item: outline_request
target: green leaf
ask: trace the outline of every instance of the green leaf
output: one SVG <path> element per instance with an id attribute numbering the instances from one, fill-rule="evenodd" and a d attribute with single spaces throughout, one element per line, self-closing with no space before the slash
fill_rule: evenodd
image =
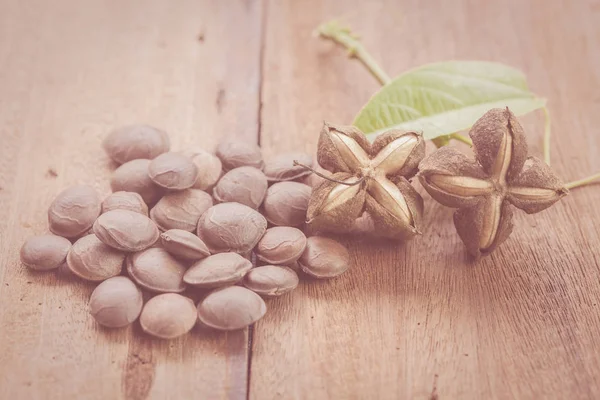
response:
<path id="1" fill-rule="evenodd" d="M 378 134 L 390 129 L 422 131 L 426 140 L 468 129 L 489 109 L 509 107 L 515 115 L 523 115 L 543 107 L 546 101 L 529 91 L 524 74 L 518 70 L 499 63 L 476 61 L 451 61 L 425 65 L 402 74 L 381 88 L 360 111 L 353 123 L 372 139 Z"/>

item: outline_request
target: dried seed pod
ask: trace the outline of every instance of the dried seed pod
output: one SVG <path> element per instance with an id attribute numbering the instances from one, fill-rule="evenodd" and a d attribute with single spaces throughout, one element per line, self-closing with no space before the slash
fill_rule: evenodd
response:
<path id="1" fill-rule="evenodd" d="M 90 297 L 89 308 L 90 313 L 98 323 L 104 326 L 112 328 L 118 328 L 126 326 L 130 324 L 136 320 L 140 314 L 143 304 L 143 299 L 141 290 L 128 278 L 123 276 L 115 276 L 101 283 L 95 288 Z"/>
<path id="2" fill-rule="evenodd" d="M 76 241 L 71 248 L 67 256 L 67 266 L 72 273 L 81 278 L 90 281 L 102 281 L 120 274 L 122 270 L 122 266 L 126 256 L 125 253 L 110 247 L 99 240 L 94 233 L 83 237 Z"/>
<path id="3" fill-rule="evenodd" d="M 265 232 L 267 227 L 267 222 L 263 216 L 255 210 L 247 206 L 237 203 L 221 203 L 209 208 L 198 220 L 197 233 L 200 238 L 204 241 L 213 254 L 223 252 L 234 252 L 242 254 L 246 253 L 253 249 Z"/>
<path id="4" fill-rule="evenodd" d="M 309 154 L 300 152 L 293 152 L 291 153 L 283 153 L 276 156 L 266 162 L 264 168 L 264 172 L 269 182 L 277 182 L 295 180 L 305 177 L 311 174 L 311 172 L 305 168 L 299 165 L 295 165 L 294 160 L 310 167 L 313 163 L 313 159 Z"/>
<path id="5" fill-rule="evenodd" d="M 300 226 L 305 222 L 309 202 L 311 194 L 311 188 L 307 185 L 296 182 L 278 182 L 269 187 L 263 205 L 264 214 L 266 218 L 271 224 L 279 226 Z"/>
<path id="6" fill-rule="evenodd" d="M 188 269 L 184 276 L 184 282 L 190 285 L 201 288 L 216 288 L 230 285 L 239 282 L 252 267 L 252 263 L 250 261 L 236 253 L 228 252 L 213 255 L 197 262 Z"/>
<path id="7" fill-rule="evenodd" d="M 189 188 L 195 184 L 198 174 L 198 169 L 191 159 L 182 154 L 173 152 L 168 152 L 160 155 L 153 159 L 148 166 L 148 175 L 152 181 L 161 187 L 172 190 L 181 190 Z"/>
<path id="8" fill-rule="evenodd" d="M 189 157 L 196 166 L 198 170 L 198 175 L 193 188 L 208 191 L 212 190 L 219 180 L 222 174 L 222 164 L 220 159 L 214 155 L 201 149 L 196 149 L 182 153 Z"/>
<path id="9" fill-rule="evenodd" d="M 217 202 L 236 202 L 247 206 L 256 209 L 262 204 L 266 194 L 268 185 L 266 175 L 260 170 L 253 167 L 244 166 L 233 169 L 228 172 L 222 177 L 214 188 L 213 195 Z"/>
<path id="10" fill-rule="evenodd" d="M 49 234 L 45 235 L 34 236 L 27 239 L 21 248 L 20 253 L 20 258 L 21 262 L 32 270 L 41 271 L 45 271 L 57 268 L 65 262 L 68 253 L 71 247 L 70 241 L 63 237 Z"/>
<path id="11" fill-rule="evenodd" d="M 116 249 L 129 252 L 139 251 L 147 248 L 151 246 L 158 240 L 159 232 L 155 223 L 150 219 L 142 214 L 127 210 L 113 210 L 101 215 L 96 221 L 93 226 L 93 232 L 102 242 Z"/>
<path id="12" fill-rule="evenodd" d="M 264 235 L 258 243 L 255 250 L 257 258 L 270 264 L 281 265 L 295 262 L 302 254 L 306 246 L 307 240 L 303 232 L 296 228 L 290 227 L 273 227 L 266 230 Z"/>
<path id="13" fill-rule="evenodd" d="M 215 290 L 206 297 L 198 306 L 198 316 L 200 321 L 207 326 L 220 330 L 224 330 L 228 331 L 242 329 L 254 323 L 263 317 L 267 310 L 266 304 L 262 298 L 251 290 L 238 286 L 232 286 Z"/>
<path id="14" fill-rule="evenodd" d="M 421 163 L 419 178 L 424 187 L 433 198 L 444 205 L 458 208 L 454 215 L 455 226 L 468 251 L 476 257 L 490 253 L 509 237 L 513 227 L 510 203 L 529 213 L 538 212 L 550 206 L 568 193 L 566 189 L 548 166 L 533 158 L 526 159 L 527 147 L 522 129 L 515 116 L 507 109 L 494 109 L 489 111 L 476 122 L 470 132 L 474 147 L 477 163 L 470 160 L 453 148 L 443 148 L 433 153 Z"/>
<path id="15" fill-rule="evenodd" d="M 322 128 L 318 144 L 317 160 L 320 166 L 331 172 L 357 172 L 360 168 L 369 164 L 370 160 L 371 145 L 360 130 L 352 126 L 337 126 L 325 122 Z"/>
<path id="16" fill-rule="evenodd" d="M 232 169 L 244 166 L 251 166 L 262 170 L 264 164 L 260 147 L 256 144 L 237 139 L 226 139 L 218 144 L 216 151 L 216 156 L 221 160 L 224 172 Z"/>
<path id="17" fill-rule="evenodd" d="M 186 271 L 186 267 L 162 248 L 151 248 L 140 252 L 129 255 L 126 261 L 128 274 L 139 285 L 148 290 L 155 292 L 165 292 L 180 293 L 184 291 L 186 286 L 183 281 L 183 277 Z"/>
<path id="18" fill-rule="evenodd" d="M 340 243 L 332 239 L 319 236 L 308 237 L 306 248 L 298 262 L 302 271 L 311 276 L 317 278 L 332 278 L 342 274 L 350 267 L 350 257 L 347 249 Z"/>
<path id="19" fill-rule="evenodd" d="M 94 222 L 101 212 L 101 201 L 97 193 L 92 187 L 85 185 L 77 185 L 64 190 L 54 199 L 48 210 L 49 229 L 54 234 L 68 238 L 75 238 L 87 232 L 92 226 Z"/>
<path id="20" fill-rule="evenodd" d="M 195 230 L 199 219 L 202 214 L 213 205 L 213 199 L 209 194 L 203 191 L 195 189 L 189 189 L 181 191 L 168 193 L 150 210 L 150 217 L 162 231 L 173 229 L 182 229 L 190 232 Z"/>
<path id="21" fill-rule="evenodd" d="M 165 232 L 160 235 L 162 245 L 165 250 L 177 257 L 192 260 L 199 260 L 210 255 L 208 248 L 201 239 L 194 234 L 190 232 L 178 229 L 172 229 Z"/>
<path id="22" fill-rule="evenodd" d="M 148 217 L 148 207 L 140 195 L 134 192 L 119 191 L 111 194 L 102 202 L 102 213 L 104 213 L 117 209 L 127 210 L 140 213 Z"/>
<path id="23" fill-rule="evenodd" d="M 386 176 L 402 176 L 406 178 L 412 177 L 417 171 L 419 163 L 425 156 L 426 145 L 422 135 L 415 132 L 405 132 L 397 130 L 391 130 L 379 135 L 372 144 L 371 151 L 372 158 L 371 163 L 371 168 Z"/>
<path id="24" fill-rule="evenodd" d="M 334 173 L 332 178 L 345 184 L 333 181 L 325 180 L 318 186 L 314 190 L 308 206 L 306 218 L 310 227 L 316 231 L 322 230 L 326 231 L 347 232 L 352 226 L 355 220 L 360 216 L 364 209 L 366 193 L 365 189 L 366 183 L 360 181 L 356 176 L 349 173 Z"/>
<path id="25" fill-rule="evenodd" d="M 197 311 L 195 306 L 191 299 L 175 293 L 165 293 L 151 298 L 145 305 L 140 316 L 140 324 L 144 332 L 153 336 L 163 339 L 173 339 L 181 336 L 189 332 L 195 326 L 197 319 Z"/>
<path id="26" fill-rule="evenodd" d="M 165 190 L 153 182 L 148 175 L 148 168 L 151 161 L 147 159 L 136 159 L 123 164 L 113 172 L 110 183 L 113 192 L 124 191 L 138 193 L 147 205 L 152 205 L 158 201 L 164 193 Z"/>
<path id="27" fill-rule="evenodd" d="M 168 135 L 164 132 L 155 128 L 145 125 L 131 125 L 116 129 L 109 134 L 103 142 L 103 146 L 109 157 L 119 164 L 122 164 L 135 159 L 152 159 L 165 152 L 169 151 L 170 145 Z"/>
<path id="28" fill-rule="evenodd" d="M 243 282 L 245 287 L 261 295 L 270 297 L 275 296 L 279 296 L 292 291 L 298 286 L 299 280 L 298 275 L 290 268 L 281 266 L 267 265 L 252 269 L 245 277 Z"/>

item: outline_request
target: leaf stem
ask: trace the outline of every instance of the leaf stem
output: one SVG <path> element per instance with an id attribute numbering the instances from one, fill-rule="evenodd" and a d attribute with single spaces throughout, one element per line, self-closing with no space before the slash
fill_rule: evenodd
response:
<path id="1" fill-rule="evenodd" d="M 385 85 L 392 80 L 377 63 L 373 57 L 369 54 L 359 40 L 359 37 L 350 30 L 350 28 L 342 26 L 338 21 L 333 20 L 320 25 L 317 29 L 318 34 L 322 37 L 333 41 L 341 45 L 347 49 L 349 57 L 354 57 L 361 61 L 369 71 L 381 85 Z"/>
<path id="2" fill-rule="evenodd" d="M 473 143 L 471 139 L 463 135 L 456 133 L 454 133 L 450 135 L 450 138 L 459 141 L 468 145 L 472 147 L 473 145 Z"/>
<path id="3" fill-rule="evenodd" d="M 543 148 L 544 160 L 549 167 L 551 162 L 550 151 L 551 126 L 551 121 L 550 114 L 548 108 L 544 106 L 541 110 L 544 112 L 545 120 L 545 128 L 543 144 Z"/>
<path id="4" fill-rule="evenodd" d="M 364 176 L 357 180 L 353 182 L 349 182 L 341 181 L 321 173 L 317 171 L 313 168 L 297 161 L 298 160 L 294 160 L 293 163 L 296 166 L 300 166 L 310 171 L 320 177 L 329 181 L 348 186 L 353 186 L 357 185 L 361 183 L 365 180 Z"/>
<path id="5" fill-rule="evenodd" d="M 565 186 L 568 189 L 572 189 L 583 186 L 593 183 L 599 179 L 600 179 L 600 173 L 598 173 L 588 177 L 575 181 L 567 183 Z"/>

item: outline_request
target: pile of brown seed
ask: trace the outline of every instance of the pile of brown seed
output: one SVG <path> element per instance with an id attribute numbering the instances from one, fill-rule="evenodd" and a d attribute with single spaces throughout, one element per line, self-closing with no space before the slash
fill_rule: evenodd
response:
<path id="1" fill-rule="evenodd" d="M 90 297 L 90 312 L 99 324 L 109 327 L 124 327 L 139 318 L 142 330 L 158 338 L 171 339 L 189 332 L 197 322 L 219 330 L 234 330 L 248 327 L 266 314 L 267 306 L 262 297 L 278 296 L 296 289 L 301 275 L 317 278 L 332 278 L 346 271 L 351 263 L 347 248 L 332 239 L 319 236 L 306 237 L 302 231 L 312 187 L 302 182 L 309 178 L 307 169 L 294 165 L 294 159 L 310 166 L 313 158 L 303 153 L 281 154 L 265 163 L 258 145 L 232 140 L 220 142 L 214 155 L 203 150 L 171 152 L 167 134 L 149 126 L 138 125 L 120 128 L 110 133 L 104 142 L 104 150 L 119 166 L 114 172 L 110 181 L 113 192 L 103 202 L 97 192 L 90 186 L 73 186 L 59 193 L 48 209 L 49 234 L 29 238 L 21 249 L 21 262 L 33 270 L 44 271 L 56 269 L 65 263 L 72 274 L 87 281 L 100 282 Z M 193 301 L 199 291 L 203 298 L 196 306 Z"/>

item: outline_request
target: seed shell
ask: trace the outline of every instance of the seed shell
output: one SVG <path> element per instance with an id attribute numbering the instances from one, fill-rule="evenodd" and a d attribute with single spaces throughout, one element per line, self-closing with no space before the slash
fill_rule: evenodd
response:
<path id="1" fill-rule="evenodd" d="M 263 317 L 267 310 L 264 300 L 257 294 L 246 288 L 238 286 L 229 286 L 229 287 L 218 289 L 209 294 L 198 306 L 198 316 L 201 322 L 210 327 L 220 330 L 235 330 L 242 329 L 254 323 Z"/>
<path id="2" fill-rule="evenodd" d="M 130 324 L 136 320 L 140 314 L 143 304 L 143 299 L 141 290 L 128 278 L 123 276 L 117 276 L 106 280 L 95 288 L 90 298 L 89 309 L 90 313 L 98 323 L 104 326 L 112 328 L 118 328 L 126 326 Z"/>
<path id="3" fill-rule="evenodd" d="M 197 319 L 197 311 L 195 306 L 191 299 L 175 293 L 164 293 L 156 296 L 150 299 L 145 305 L 140 316 L 140 324 L 144 332 L 153 336 L 163 339 L 173 339 L 181 336 L 189 332 L 195 326 Z"/>
<path id="4" fill-rule="evenodd" d="M 71 242 L 66 238 L 59 236 L 47 234 L 45 235 L 34 236 L 27 239 L 21 248 L 20 253 L 21 262 L 32 270 L 41 271 L 45 271 L 55 269 L 64 263 L 71 246 Z"/>
<path id="5" fill-rule="evenodd" d="M 112 210 L 100 216 L 93 225 L 93 230 L 96 236 L 104 243 L 116 249 L 129 252 L 141 251 L 153 245 L 159 239 L 159 232 L 155 223 L 150 219 L 142 214 L 127 210 Z"/>

